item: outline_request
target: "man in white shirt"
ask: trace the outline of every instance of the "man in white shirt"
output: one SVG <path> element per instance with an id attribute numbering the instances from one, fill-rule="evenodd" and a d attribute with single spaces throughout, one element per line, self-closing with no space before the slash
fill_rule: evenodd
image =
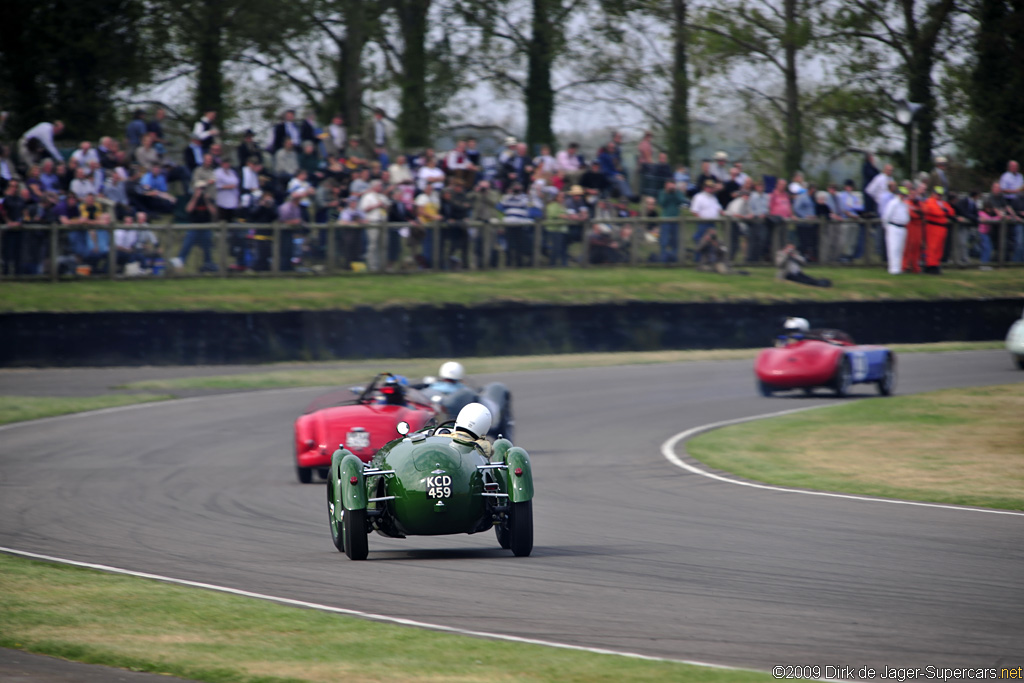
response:
<path id="1" fill-rule="evenodd" d="M 715 222 L 710 222 L 720 218 L 722 211 L 722 207 L 714 192 L 717 185 L 713 180 L 707 180 L 702 191 L 695 195 L 691 203 L 690 209 L 692 213 L 708 222 L 700 222 L 694 235 L 693 239 L 699 248 L 702 242 L 715 234 Z"/>
<path id="2" fill-rule="evenodd" d="M 380 272 L 382 264 L 382 256 L 381 251 L 384 244 L 382 224 L 386 223 L 390 201 L 387 196 L 383 194 L 383 187 L 380 180 L 373 180 L 370 184 L 369 189 L 359 198 L 358 210 L 365 215 L 368 226 L 366 230 L 367 243 L 366 262 L 368 270 L 372 272 Z"/>
<path id="3" fill-rule="evenodd" d="M 206 112 L 196 123 L 193 128 L 192 137 L 198 139 L 204 151 L 208 151 L 220 132 L 214 125 L 215 120 L 217 115 L 216 111 L 211 110 Z"/>
<path id="4" fill-rule="evenodd" d="M 463 139 L 456 142 L 455 148 L 448 152 L 445 159 L 445 162 L 448 173 L 460 181 L 464 187 L 469 187 L 473 185 L 478 168 L 471 161 L 466 153 L 466 143 Z"/>
<path id="5" fill-rule="evenodd" d="M 1007 171 L 1002 174 L 1000 178 L 999 183 L 1004 195 L 1008 201 L 1012 201 L 1024 186 L 1024 177 L 1019 171 L 1019 165 L 1017 161 L 1012 160 L 1007 163 Z"/>
<path id="6" fill-rule="evenodd" d="M 214 173 L 214 180 L 216 188 L 216 203 L 220 219 L 227 222 L 232 222 L 239 205 L 239 177 L 232 166 L 229 158 L 225 157 L 221 161 L 221 165 Z"/>
<path id="7" fill-rule="evenodd" d="M 888 262 L 888 272 L 892 275 L 899 275 L 902 271 L 903 254 L 907 233 L 907 225 L 910 220 L 909 208 L 906 202 L 911 200 L 910 193 L 911 189 L 908 184 L 897 188 L 898 193 L 886 206 L 882 214 L 882 218 L 885 234 Z"/>
<path id="8" fill-rule="evenodd" d="M 57 149 L 54 143 L 54 138 L 64 130 L 64 124 L 59 120 L 52 123 L 42 122 L 28 130 L 19 140 L 19 154 L 22 162 L 31 165 L 38 163 L 44 156 L 44 151 L 57 162 L 62 161 L 63 157 Z"/>
<path id="9" fill-rule="evenodd" d="M 883 168 L 882 172 L 875 176 L 864 189 L 865 193 L 874 199 L 878 207 L 879 215 L 884 214 L 885 207 L 883 203 L 883 199 L 885 195 L 889 195 L 889 184 L 894 181 L 892 176 L 893 170 L 892 164 L 886 164 Z"/>

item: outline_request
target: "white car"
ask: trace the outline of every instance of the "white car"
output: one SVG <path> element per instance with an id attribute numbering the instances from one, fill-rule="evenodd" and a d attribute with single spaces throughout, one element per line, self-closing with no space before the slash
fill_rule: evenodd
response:
<path id="1" fill-rule="evenodd" d="M 1024 313 L 1022 313 L 1022 318 L 1016 321 L 1011 327 L 1006 338 L 1006 347 L 1020 369 L 1024 370 Z"/>

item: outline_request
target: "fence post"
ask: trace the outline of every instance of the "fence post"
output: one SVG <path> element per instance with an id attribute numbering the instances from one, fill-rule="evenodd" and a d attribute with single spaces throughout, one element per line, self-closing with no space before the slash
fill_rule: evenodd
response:
<path id="1" fill-rule="evenodd" d="M 542 244 L 543 236 L 542 224 L 540 220 L 535 220 L 532 227 L 534 232 L 532 261 L 531 265 L 534 269 L 540 267 L 540 260 L 543 243 Z"/>
<path id="2" fill-rule="evenodd" d="M 338 226 L 337 222 L 329 222 L 326 227 L 326 237 L 327 239 L 325 272 L 328 274 L 334 274 L 337 255 L 336 253 L 337 249 L 336 247 Z"/>
<path id="3" fill-rule="evenodd" d="M 432 270 L 436 271 L 440 270 L 441 248 L 441 234 L 440 223 L 436 221 L 429 226 L 429 229 L 433 231 L 432 248 Z"/>
<path id="4" fill-rule="evenodd" d="M 59 225 L 55 224 L 50 227 L 50 279 L 54 282 L 58 281 L 59 277 L 59 256 L 58 252 L 59 248 Z"/>
<path id="5" fill-rule="evenodd" d="M 681 265 L 685 263 L 686 248 L 687 240 L 686 236 L 687 218 L 684 212 L 686 209 L 680 206 L 680 212 L 677 219 L 676 252 L 676 261 L 677 265 Z"/>
<path id="6" fill-rule="evenodd" d="M 221 221 L 217 228 L 219 241 L 218 246 L 218 265 L 220 277 L 227 277 L 227 222 Z"/>
<path id="7" fill-rule="evenodd" d="M 1007 233 L 1010 227 L 1005 217 L 999 223 L 1000 228 L 999 232 L 998 249 L 998 264 L 1000 267 L 1005 266 L 1005 256 L 1007 237 Z"/>
<path id="8" fill-rule="evenodd" d="M 280 271 L 280 260 L 282 252 L 281 247 L 281 228 L 279 223 L 275 222 L 272 226 L 272 253 L 271 274 L 278 275 Z"/>

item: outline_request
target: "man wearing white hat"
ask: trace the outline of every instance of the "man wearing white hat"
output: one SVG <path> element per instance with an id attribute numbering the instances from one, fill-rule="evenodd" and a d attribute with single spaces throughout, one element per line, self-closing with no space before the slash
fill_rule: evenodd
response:
<path id="1" fill-rule="evenodd" d="M 711 166 L 710 172 L 712 176 L 722 183 L 728 181 L 730 177 L 728 165 L 728 154 L 724 151 L 719 151 L 714 154 L 714 162 Z"/>

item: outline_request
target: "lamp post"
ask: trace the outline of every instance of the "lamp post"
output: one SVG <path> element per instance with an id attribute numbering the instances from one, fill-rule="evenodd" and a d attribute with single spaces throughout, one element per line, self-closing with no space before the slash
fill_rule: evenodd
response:
<path id="1" fill-rule="evenodd" d="M 898 122 L 904 126 L 909 126 L 910 140 L 910 175 L 912 179 L 916 171 L 917 140 L 914 122 L 920 113 L 925 108 L 923 104 L 911 102 L 905 98 L 897 102 L 895 115 Z"/>

